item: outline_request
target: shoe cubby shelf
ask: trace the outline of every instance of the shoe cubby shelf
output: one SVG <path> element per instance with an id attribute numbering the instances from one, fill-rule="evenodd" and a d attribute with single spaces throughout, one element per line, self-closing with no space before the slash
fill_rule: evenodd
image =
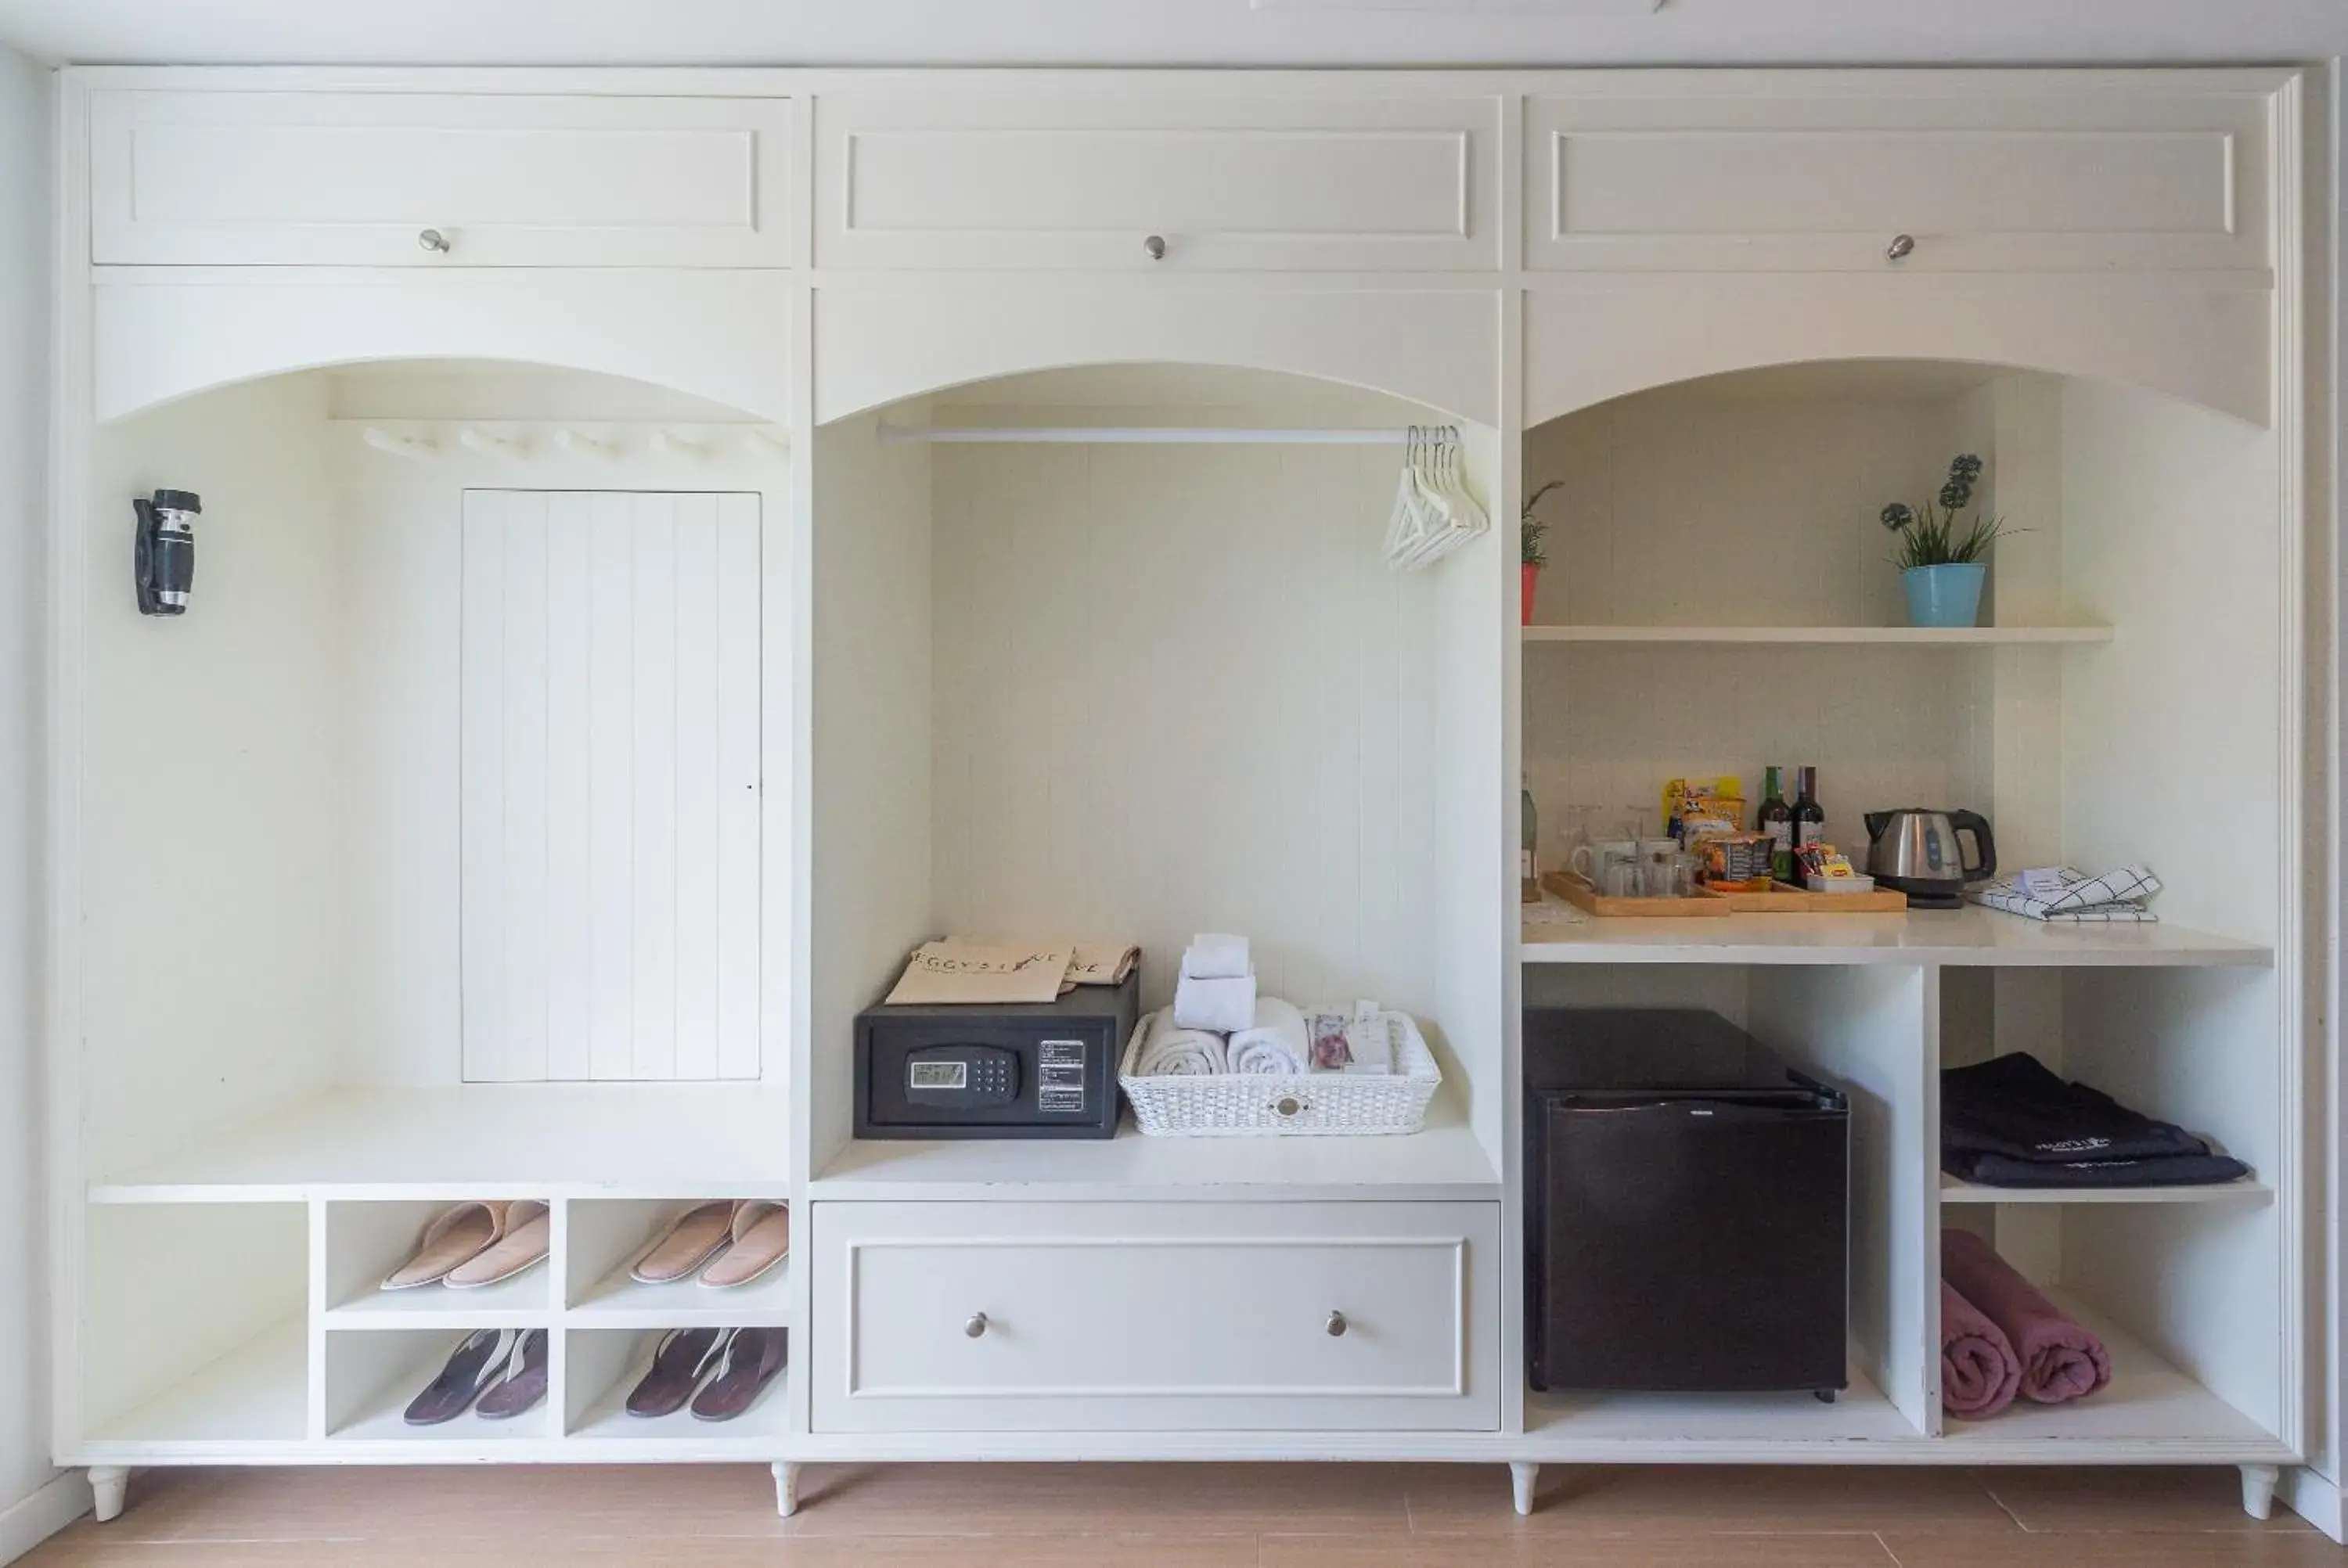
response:
<path id="1" fill-rule="evenodd" d="M 93 1285 L 150 1264 L 211 1290 L 199 1311 L 119 1326 L 137 1351 L 90 1368 L 89 1388 L 106 1405 L 92 1411 L 86 1457 L 90 1462 L 141 1462 L 229 1456 L 461 1460 L 593 1451 L 588 1458 L 675 1457 L 679 1450 L 749 1458 L 771 1449 L 788 1413 L 788 1368 L 734 1422 L 629 1418 L 621 1407 L 663 1330 L 689 1326 L 788 1327 L 797 1321 L 796 1278 L 789 1259 L 747 1285 L 720 1291 L 691 1279 L 651 1286 L 631 1280 L 627 1265 L 696 1198 L 554 1199 L 551 1257 L 514 1277 L 477 1288 L 379 1289 L 381 1278 L 407 1258 L 423 1226 L 446 1205 L 438 1199 L 99 1204 L 88 1210 Z M 467 1333 L 489 1327 L 550 1332 L 550 1397 L 536 1409 L 505 1420 L 468 1413 L 440 1426 L 410 1427 L 403 1412 Z"/>

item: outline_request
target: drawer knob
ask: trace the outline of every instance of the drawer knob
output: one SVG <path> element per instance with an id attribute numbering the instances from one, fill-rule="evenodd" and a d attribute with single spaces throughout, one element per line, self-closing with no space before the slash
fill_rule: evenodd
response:
<path id="1" fill-rule="evenodd" d="M 1153 234 L 1147 237 L 1144 242 L 1145 252 L 1151 261 L 1163 261 L 1167 251 L 1167 242 L 1162 236 Z"/>
<path id="2" fill-rule="evenodd" d="M 1343 1337 L 1348 1332 L 1349 1323 L 1343 1311 L 1333 1311 L 1328 1316 L 1324 1326 L 1326 1333 L 1333 1337 Z"/>
<path id="3" fill-rule="evenodd" d="M 986 1314 L 980 1312 L 973 1315 L 966 1320 L 963 1329 L 966 1337 L 974 1339 L 983 1337 L 989 1328 L 989 1319 Z"/>
<path id="4" fill-rule="evenodd" d="M 1903 233 L 1894 237 L 1888 247 L 1886 253 L 1888 259 L 1895 262 L 1905 260 L 1916 250 L 1916 241 L 1913 236 Z"/>
<path id="5" fill-rule="evenodd" d="M 419 247 L 428 252 L 446 254 L 451 250 L 451 241 L 438 229 L 427 228 L 420 231 L 417 237 Z"/>

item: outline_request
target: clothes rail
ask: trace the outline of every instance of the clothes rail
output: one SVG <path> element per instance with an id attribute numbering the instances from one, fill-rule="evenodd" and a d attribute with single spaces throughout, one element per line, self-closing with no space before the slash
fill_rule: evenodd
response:
<path id="1" fill-rule="evenodd" d="M 884 445 L 920 444 L 1322 445 L 1370 446 L 1404 446 L 1411 439 L 1409 430 L 1398 428 L 1120 427 L 911 427 L 880 424 L 878 439 Z"/>

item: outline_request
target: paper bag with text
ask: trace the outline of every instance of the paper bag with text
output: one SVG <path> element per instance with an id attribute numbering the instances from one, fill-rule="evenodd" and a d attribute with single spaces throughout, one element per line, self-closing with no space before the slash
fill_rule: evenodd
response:
<path id="1" fill-rule="evenodd" d="M 1050 1003 L 1059 996 L 1074 955 L 1074 946 L 983 944 L 951 938 L 925 944 L 912 955 L 900 980 L 885 1000 L 891 1005 Z"/>

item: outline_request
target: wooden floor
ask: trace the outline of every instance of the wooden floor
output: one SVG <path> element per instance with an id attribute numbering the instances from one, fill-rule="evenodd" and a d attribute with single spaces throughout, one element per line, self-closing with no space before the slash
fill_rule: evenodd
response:
<path id="1" fill-rule="evenodd" d="M 797 1518 L 778 1520 L 764 1467 L 157 1471 L 134 1478 L 129 1512 L 110 1525 L 82 1522 L 22 1561 L 29 1568 L 214 1568 L 229 1564 L 432 1564 L 436 1568 L 522 1568 L 526 1565 L 832 1568 L 1033 1565 L 1055 1568 L 1476 1568 L 1483 1566 L 1769 1568 L 2201 1568 L 2348 1564 L 2348 1554 L 2281 1510 L 2263 1525 L 2241 1514 L 2234 1471 L 1546 1470 L 1533 1517 L 1514 1516 L 1504 1466 L 809 1466 Z"/>

